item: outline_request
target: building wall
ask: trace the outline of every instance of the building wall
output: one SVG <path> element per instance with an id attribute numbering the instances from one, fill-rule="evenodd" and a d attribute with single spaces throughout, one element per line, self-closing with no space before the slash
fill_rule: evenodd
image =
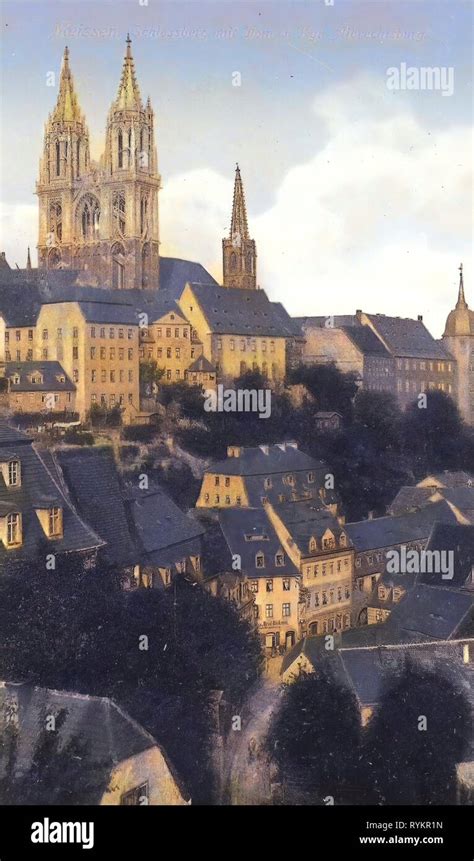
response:
<path id="1" fill-rule="evenodd" d="M 5 356 L 5 361 L 30 361 L 34 359 L 35 343 L 35 338 L 36 332 L 34 327 L 6 327 L 4 337 L 1 342 L 4 346 Z"/>
<path id="2" fill-rule="evenodd" d="M 305 594 L 305 605 L 301 616 L 302 637 L 307 633 L 314 635 L 334 632 L 351 626 L 352 585 L 353 575 L 353 550 L 347 550 L 343 552 L 318 554 L 301 560 L 302 584 Z M 323 603 L 325 597 L 327 603 Z"/>
<path id="3" fill-rule="evenodd" d="M 262 637 L 263 645 L 270 648 L 278 645 L 289 647 L 298 639 L 299 624 L 298 617 L 299 595 L 299 576 L 283 576 L 271 567 L 266 575 L 255 578 L 249 577 L 250 587 L 255 597 L 254 611 L 259 633 Z"/>
<path id="4" fill-rule="evenodd" d="M 141 337 L 140 348 L 140 360 L 143 361 L 152 359 L 156 361 L 159 368 L 165 371 L 161 383 L 173 383 L 185 380 L 185 372 L 194 359 L 197 358 L 195 347 L 191 338 L 191 325 L 183 318 L 171 312 L 150 324 L 147 330 L 140 330 Z"/>
<path id="5" fill-rule="evenodd" d="M 109 784 L 100 801 L 100 805 L 120 805 L 124 794 L 143 784 L 148 782 L 148 804 L 153 805 L 182 805 L 186 804 L 161 752 L 158 747 L 152 747 L 145 751 L 119 763 L 113 770 L 110 776 Z"/>
<path id="6" fill-rule="evenodd" d="M 61 391 L 55 392 L 53 388 L 50 392 L 11 392 L 6 396 L 8 408 L 16 412 L 26 412 L 24 413 L 50 411 L 52 412 L 75 411 L 75 393 Z M 51 407 L 47 399 L 54 396 L 54 407 Z"/>
<path id="7" fill-rule="evenodd" d="M 42 306 L 38 320 L 36 358 L 40 360 L 44 348 L 37 345 L 48 343 L 48 358 L 60 361 L 65 371 L 76 385 L 76 408 L 83 420 L 93 404 L 103 402 L 109 407 L 114 407 L 123 397 L 124 417 L 125 421 L 139 409 L 139 386 L 138 325 L 97 323 L 87 323 L 77 303 L 58 303 Z M 48 338 L 44 339 L 44 331 L 48 331 Z M 60 329 L 62 337 L 57 337 Z"/>
<path id="8" fill-rule="evenodd" d="M 317 327 L 308 324 L 304 327 L 305 341 L 303 349 L 303 362 L 307 364 L 323 364 L 334 362 L 341 372 L 354 372 L 363 379 L 364 367 L 364 356 L 343 330 L 335 327 Z"/>
<path id="9" fill-rule="evenodd" d="M 249 507 L 249 502 L 245 486 L 245 478 L 241 476 L 227 476 L 214 473 L 206 473 L 203 477 L 200 493 L 195 507 L 212 508 L 220 508 L 240 505 L 244 507 Z"/>
<path id="10" fill-rule="evenodd" d="M 468 424 L 474 424 L 474 337 L 468 336 L 459 336 L 453 337 L 449 336 L 443 338 L 443 344 L 457 362 L 456 384 L 457 400 L 457 404 L 463 418 Z"/>
<path id="11" fill-rule="evenodd" d="M 456 362 L 452 359 L 425 359 L 401 357 L 395 357 L 395 393 L 400 406 L 404 408 L 417 399 L 419 394 L 433 390 L 441 390 L 456 400 L 457 396 L 456 385 Z"/>
<path id="12" fill-rule="evenodd" d="M 255 364 L 263 374 L 265 364 L 269 380 L 275 381 L 284 379 L 286 367 L 286 338 L 262 338 L 258 336 L 218 334 L 212 332 L 195 296 L 190 285 L 186 285 L 179 301 L 179 305 L 185 316 L 190 322 L 203 346 L 203 354 L 217 370 L 218 381 L 233 380 L 246 370 L 251 370 Z"/>

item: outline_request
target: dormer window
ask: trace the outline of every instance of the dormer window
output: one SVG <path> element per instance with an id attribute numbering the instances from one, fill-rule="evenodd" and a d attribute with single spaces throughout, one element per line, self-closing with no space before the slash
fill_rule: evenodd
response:
<path id="1" fill-rule="evenodd" d="M 57 537 L 62 535 L 62 510 L 58 507 L 55 506 L 49 509 L 48 518 L 48 533 L 50 537 Z"/>
<path id="2" fill-rule="evenodd" d="M 258 552 L 255 558 L 255 562 L 256 568 L 263 568 L 265 567 L 265 563 L 264 554 L 260 552 L 259 554 Z"/>
<path id="3" fill-rule="evenodd" d="M 332 533 L 327 533 L 323 539 L 322 545 L 324 550 L 325 549 L 331 549 L 335 548 L 335 539 Z"/>
<path id="4" fill-rule="evenodd" d="M 309 542 L 309 551 L 312 552 L 316 550 L 317 548 L 317 543 L 315 538 L 313 537 L 312 536 Z"/>
<path id="5" fill-rule="evenodd" d="M 284 566 L 284 554 L 281 552 L 276 554 L 275 559 L 275 566 L 280 567 Z"/>
<path id="6" fill-rule="evenodd" d="M 11 381 L 13 385 L 18 385 L 20 382 L 20 377 L 18 374 L 14 374 L 11 378 Z"/>
<path id="7" fill-rule="evenodd" d="M 7 520 L 7 533 L 6 538 L 7 546 L 11 547 L 21 545 L 21 517 L 19 513 L 13 513 L 8 515 Z"/>
<path id="8" fill-rule="evenodd" d="M 385 601 L 387 598 L 387 591 L 384 586 L 379 586 L 378 589 L 378 596 L 380 600 Z"/>
<path id="9" fill-rule="evenodd" d="M 19 486 L 21 482 L 20 467 L 20 462 L 17 460 L 11 460 L 8 464 L 8 485 L 13 487 L 15 486 Z"/>
<path id="10" fill-rule="evenodd" d="M 345 533 L 341 533 L 339 541 L 341 547 L 345 547 L 347 544 L 347 539 Z"/>
<path id="11" fill-rule="evenodd" d="M 309 483 L 313 483 L 315 479 L 314 474 L 314 472 L 309 472 L 308 475 L 308 481 Z"/>
<path id="12" fill-rule="evenodd" d="M 271 478 L 267 477 L 264 481 L 264 487 L 267 491 L 267 489 L 271 489 L 272 485 L 272 483 Z"/>

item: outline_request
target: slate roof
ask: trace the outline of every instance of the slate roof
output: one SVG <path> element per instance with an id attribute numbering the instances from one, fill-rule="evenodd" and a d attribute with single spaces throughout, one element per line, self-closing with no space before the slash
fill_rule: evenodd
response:
<path id="1" fill-rule="evenodd" d="M 235 288 L 223 288 L 218 286 L 198 284 L 192 282 L 190 285 L 208 323 L 210 331 L 219 334 L 233 334 L 242 336 L 279 337 L 295 337 L 296 331 L 292 320 L 278 303 L 271 303 L 264 290 L 247 290 Z"/>
<path id="2" fill-rule="evenodd" d="M 403 486 L 399 491 L 390 505 L 387 510 L 388 514 L 399 515 L 416 510 L 428 504 L 430 498 L 433 494 L 432 488 L 422 488 L 415 486 Z"/>
<path id="3" fill-rule="evenodd" d="M 316 667 L 325 651 L 326 635 L 314 637 L 305 637 L 297 642 L 290 651 L 284 655 L 281 666 L 280 674 L 284 674 L 301 655 L 307 658 L 313 667 Z"/>
<path id="4" fill-rule="evenodd" d="M 118 304 L 111 302 L 86 302 L 80 301 L 78 304 L 87 322 L 95 323 L 133 325 L 138 325 L 138 322 L 135 310 L 132 306 Z"/>
<path id="5" fill-rule="evenodd" d="M 160 290 L 108 290 L 83 283 L 88 273 L 81 270 L 60 269 L 56 270 L 17 270 L 0 268 L 0 313 L 4 316 L 7 326 L 12 327 L 34 326 L 42 304 L 50 302 L 77 301 L 122 304 L 131 306 L 140 311 L 145 301 L 152 303 L 161 292 L 166 292 L 174 301 L 179 298 L 187 282 L 204 283 L 213 287 L 218 286 L 216 281 L 201 264 L 177 258 L 160 257 Z M 113 319 L 98 322 L 114 323 Z"/>
<path id="6" fill-rule="evenodd" d="M 342 648 L 326 659 L 328 667 L 338 680 L 348 685 L 354 692 L 361 706 L 374 706 L 380 702 L 386 685 L 401 676 L 408 660 L 412 660 L 418 665 L 443 677 L 464 692 L 468 701 L 474 704 L 474 673 L 472 665 L 466 665 L 463 661 L 463 645 L 465 641 L 445 643 L 429 643 L 405 645 L 390 645 L 361 648 Z M 474 641 L 470 640 L 471 647 Z"/>
<path id="7" fill-rule="evenodd" d="M 206 469 L 206 473 L 218 473 L 227 475 L 256 476 L 267 476 L 277 473 L 285 473 L 301 471 L 313 471 L 317 469 L 327 469 L 326 464 L 321 460 L 316 460 L 288 443 L 274 444 L 268 446 L 268 453 L 264 452 L 264 447 L 240 447 L 240 457 L 227 457 L 226 460 L 213 463 Z"/>
<path id="8" fill-rule="evenodd" d="M 383 341 L 392 355 L 403 357 L 445 359 L 453 359 L 439 341 L 435 340 L 421 321 L 408 318 L 392 317 L 379 314 L 366 314 L 368 318 L 379 336 Z"/>
<path id="9" fill-rule="evenodd" d="M 428 538 L 433 524 L 437 521 L 448 523 L 457 523 L 456 516 L 445 501 L 441 500 L 414 512 L 395 516 L 391 515 L 353 523 L 346 524 L 345 530 L 353 542 L 356 552 L 360 552 L 397 545 Z"/>
<path id="10" fill-rule="evenodd" d="M 291 537 L 303 556 L 315 555 L 309 551 L 309 542 L 312 536 L 321 539 L 328 528 L 338 540 L 340 535 L 347 532 L 345 527 L 341 526 L 336 518 L 320 503 L 309 500 L 281 504 L 273 506 L 276 513 L 286 527 Z M 347 541 L 347 549 L 351 548 L 351 542 Z"/>
<path id="11" fill-rule="evenodd" d="M 454 575 L 452 580 L 443 580 L 444 587 L 461 588 L 467 586 L 474 589 L 474 525 L 455 525 L 436 523 L 433 528 L 425 549 L 431 551 L 451 551 L 454 555 Z M 428 572 L 418 575 L 417 582 L 432 585 L 439 585 L 440 579 L 439 573 Z"/>
<path id="12" fill-rule="evenodd" d="M 207 358 L 203 355 L 202 355 L 190 364 L 187 370 L 189 372 L 199 372 L 216 373 L 216 369 Z"/>
<path id="13" fill-rule="evenodd" d="M 139 555 L 130 534 L 127 519 L 122 500 L 121 488 L 112 452 L 102 449 L 83 450 L 65 449 L 57 451 L 56 456 L 62 471 L 72 499 L 87 523 L 92 524 L 106 544 L 104 555 L 109 563 L 124 566 L 138 564 Z"/>
<path id="14" fill-rule="evenodd" d="M 58 730 L 60 748 L 64 747 L 74 738 L 79 738 L 87 747 L 87 756 L 97 776 L 98 769 L 103 768 L 103 785 L 94 788 L 97 795 L 92 794 L 89 803 L 97 805 L 108 784 L 111 770 L 120 763 L 147 750 L 158 746 L 154 738 L 109 698 L 84 695 L 65 691 L 57 691 L 33 686 L 27 683 L 0 682 L 0 726 L 6 726 L 8 715 L 14 708 L 18 723 L 17 755 L 15 761 L 15 769 L 18 775 L 27 774 L 34 765 L 33 760 L 42 736 L 45 715 L 50 714 L 57 716 L 64 711 L 64 721 Z M 0 762 L 5 768 L 5 764 L 0 753 Z"/>
<path id="15" fill-rule="evenodd" d="M 20 383 L 11 382 L 10 387 L 11 392 L 34 392 L 38 391 L 43 392 L 72 392 L 76 390 L 76 386 L 67 375 L 59 362 L 55 361 L 27 361 L 23 362 L 8 362 L 5 369 L 6 377 L 11 377 L 17 374 L 20 378 Z M 43 378 L 43 383 L 32 383 L 28 378 L 29 374 L 40 372 Z M 64 377 L 64 382 L 59 381 L 59 377 Z"/>
<path id="16" fill-rule="evenodd" d="M 71 495 L 86 521 L 92 524 L 107 544 L 104 553 L 112 565 L 129 566 L 139 563 L 168 566 L 188 555 L 197 555 L 200 551 L 200 537 L 204 531 L 203 527 L 192 518 L 181 511 L 162 489 L 156 486 L 145 490 L 122 484 L 115 463 L 112 452 L 106 449 L 82 450 L 64 449 L 56 453 Z"/>
<path id="17" fill-rule="evenodd" d="M 236 509 L 220 510 L 218 516 L 221 529 L 231 554 L 239 554 L 241 558 L 241 571 L 252 578 L 270 578 L 278 576 L 297 576 L 299 572 L 284 550 L 275 531 L 263 509 L 237 508 Z M 265 568 L 256 568 L 256 556 L 258 552 L 263 552 L 265 559 Z M 276 567 L 275 562 L 275 554 L 281 551 L 284 555 L 284 565 Z"/>
<path id="18" fill-rule="evenodd" d="M 14 560 L 36 559 L 40 550 L 46 540 L 51 546 L 51 551 L 59 554 L 67 552 L 98 549 L 103 543 L 93 529 L 85 524 L 62 491 L 41 457 L 41 453 L 34 448 L 30 438 L 3 425 L 0 429 L 0 459 L 9 459 L 13 456 L 17 456 L 21 465 L 21 486 L 8 488 L 0 474 L 0 499 L 4 514 L 16 512 L 22 513 L 22 545 L 17 549 L 7 550 L 0 544 L 0 560 Z M 36 513 L 37 507 L 61 506 L 63 513 L 63 538 L 51 540 L 47 540 Z"/>
<path id="19" fill-rule="evenodd" d="M 432 485 L 426 485 L 429 486 L 437 487 L 440 486 L 450 488 L 465 486 L 474 486 L 474 474 L 463 470 L 453 471 L 446 470 L 438 473 L 433 473 L 427 476 L 423 480 L 418 483 L 419 487 L 426 482 L 432 482 Z"/>
<path id="20" fill-rule="evenodd" d="M 447 586 L 435 586 L 417 583 L 400 602 L 394 605 L 386 624 L 389 635 L 394 637 L 394 641 L 416 642 L 426 640 L 448 640 L 454 637 L 468 624 L 474 609 L 474 596 L 467 592 L 456 590 Z"/>
<path id="21" fill-rule="evenodd" d="M 155 487 L 147 491 L 128 485 L 124 489 L 123 494 L 132 536 L 140 552 L 140 558 L 145 563 L 168 566 L 183 559 L 186 555 L 199 555 L 201 550 L 200 538 L 205 532 L 204 527 L 196 520 L 182 511 L 161 488 Z"/>
<path id="22" fill-rule="evenodd" d="M 382 358 L 390 358 L 390 354 L 381 341 L 369 326 L 365 325 L 354 325 L 350 326 L 341 326 L 342 329 L 353 343 L 364 355 L 375 356 Z"/>

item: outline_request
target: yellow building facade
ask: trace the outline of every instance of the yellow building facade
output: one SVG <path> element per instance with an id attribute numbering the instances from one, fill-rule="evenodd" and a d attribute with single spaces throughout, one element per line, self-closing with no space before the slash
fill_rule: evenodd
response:
<path id="1" fill-rule="evenodd" d="M 139 391 L 138 324 L 130 308 L 126 306 L 73 302 L 60 302 L 42 305 L 37 321 L 35 350 L 37 359 L 45 358 L 59 361 L 76 387 L 76 409 L 83 420 L 94 404 L 110 408 L 122 406 L 124 420 L 128 421 L 140 410 Z"/>

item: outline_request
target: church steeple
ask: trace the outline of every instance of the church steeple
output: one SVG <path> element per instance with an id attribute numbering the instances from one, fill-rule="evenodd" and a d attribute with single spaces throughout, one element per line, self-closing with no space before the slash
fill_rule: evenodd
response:
<path id="1" fill-rule="evenodd" d="M 50 117 L 51 123 L 83 123 L 83 118 L 75 91 L 73 79 L 69 64 L 69 50 L 66 45 L 64 52 L 60 78 L 58 98 L 56 105 Z"/>
<path id="2" fill-rule="evenodd" d="M 463 264 L 461 263 L 459 267 L 460 278 L 459 280 L 458 301 L 457 299 L 456 309 L 467 309 L 468 307 L 465 297 L 464 291 L 463 272 Z"/>
<path id="3" fill-rule="evenodd" d="M 27 261 L 26 268 L 29 272 L 32 269 L 30 252 L 30 248 L 28 245 L 27 256 Z"/>
<path id="4" fill-rule="evenodd" d="M 126 47 L 126 51 L 119 88 L 116 100 L 113 106 L 115 110 L 124 111 L 132 110 L 137 111 L 143 110 L 140 93 L 135 73 L 134 62 L 131 50 L 131 39 L 127 33 Z"/>
<path id="5" fill-rule="evenodd" d="M 239 166 L 237 163 L 236 167 L 230 233 L 228 238 L 223 239 L 223 286 L 245 289 L 256 289 L 256 248 L 255 241 L 250 238 L 248 224 L 244 190 Z"/>

